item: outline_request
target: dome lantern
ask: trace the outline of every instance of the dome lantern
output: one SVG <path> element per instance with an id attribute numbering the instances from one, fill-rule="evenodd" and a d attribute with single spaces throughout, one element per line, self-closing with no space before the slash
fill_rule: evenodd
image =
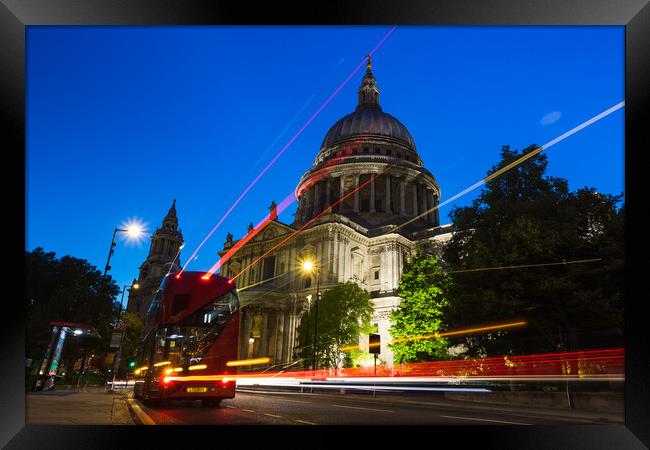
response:
<path id="1" fill-rule="evenodd" d="M 362 83 L 358 91 L 358 105 L 355 111 L 358 111 L 364 108 L 374 108 L 381 111 L 381 107 L 379 104 L 378 99 L 380 92 L 377 87 L 375 77 L 371 70 L 372 66 L 371 56 L 367 55 L 367 70 L 362 80 Z"/>

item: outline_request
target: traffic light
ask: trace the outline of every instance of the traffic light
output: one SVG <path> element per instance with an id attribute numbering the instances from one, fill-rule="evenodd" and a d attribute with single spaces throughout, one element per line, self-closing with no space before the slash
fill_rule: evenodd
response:
<path id="1" fill-rule="evenodd" d="M 132 369 L 135 367 L 135 361 L 130 361 L 129 364 L 129 368 Z"/>
<path id="2" fill-rule="evenodd" d="M 369 353 L 374 354 L 376 355 L 381 353 L 381 349 L 380 348 L 381 342 L 380 335 L 375 333 L 371 333 L 369 336 Z"/>

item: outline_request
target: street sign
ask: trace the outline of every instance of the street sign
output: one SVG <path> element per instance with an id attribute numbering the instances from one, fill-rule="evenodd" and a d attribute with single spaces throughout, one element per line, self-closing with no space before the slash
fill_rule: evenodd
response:
<path id="1" fill-rule="evenodd" d="M 371 333 L 373 334 L 369 334 L 369 353 L 374 354 L 380 354 L 380 348 L 381 342 L 380 335 L 375 333 Z"/>
<path id="2" fill-rule="evenodd" d="M 121 330 L 120 332 L 116 331 L 112 334 L 110 345 L 110 348 L 119 348 L 120 346 L 120 342 L 122 334 Z"/>

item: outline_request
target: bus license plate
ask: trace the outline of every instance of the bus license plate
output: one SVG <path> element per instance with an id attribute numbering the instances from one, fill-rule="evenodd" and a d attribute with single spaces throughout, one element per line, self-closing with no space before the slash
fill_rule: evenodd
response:
<path id="1" fill-rule="evenodd" d="M 188 387 L 187 390 L 187 392 L 192 393 L 199 392 L 197 393 L 207 392 L 207 387 Z"/>

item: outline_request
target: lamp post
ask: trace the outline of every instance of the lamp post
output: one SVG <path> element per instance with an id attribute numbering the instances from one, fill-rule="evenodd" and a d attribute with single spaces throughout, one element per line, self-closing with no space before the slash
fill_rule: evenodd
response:
<path id="1" fill-rule="evenodd" d="M 112 266 L 109 265 L 111 257 L 114 252 L 114 248 L 116 245 L 115 239 L 118 232 L 122 232 L 127 233 L 128 237 L 132 239 L 138 239 L 144 232 L 142 226 L 137 223 L 128 224 L 126 228 L 115 228 L 113 233 L 112 240 L 104 272 L 104 277 Z"/>
<path id="2" fill-rule="evenodd" d="M 307 326 L 305 338 L 305 348 L 308 352 L 310 333 L 309 326 L 310 324 L 309 319 L 307 322 Z M 308 310 L 307 315 L 308 317 L 311 311 L 311 305 L 312 295 L 310 294 L 306 296 L 308 303 Z M 306 357 L 304 366 L 306 370 L 308 367 L 308 360 Z"/>
<path id="3" fill-rule="evenodd" d="M 126 324 L 124 324 L 120 338 L 118 350 L 115 355 L 113 367 L 113 378 L 111 386 L 111 391 L 113 391 L 117 372 L 119 369 L 119 364 L 121 357 L 123 339 L 126 329 Z M 138 289 L 140 285 L 137 283 L 133 283 L 130 285 L 124 285 L 122 292 L 120 306 L 118 313 L 118 317 L 117 322 L 119 324 L 122 318 L 122 312 L 124 296 L 125 292 L 127 288 Z"/>
<path id="4" fill-rule="evenodd" d="M 316 290 L 315 311 L 315 325 L 313 345 L 313 355 L 312 370 L 316 370 L 317 366 L 316 354 L 316 350 L 318 335 L 318 308 L 320 296 L 320 270 L 314 266 L 316 265 L 311 261 L 307 260 L 303 262 L 302 267 L 305 272 L 310 273 L 316 271 L 317 275 L 317 286 Z"/>

